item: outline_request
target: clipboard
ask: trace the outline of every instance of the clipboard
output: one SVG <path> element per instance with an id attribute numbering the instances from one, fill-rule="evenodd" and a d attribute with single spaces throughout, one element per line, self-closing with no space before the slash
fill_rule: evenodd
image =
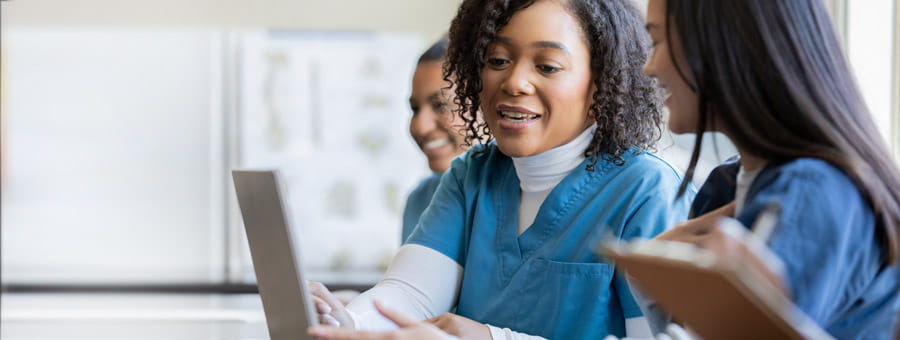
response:
<path id="1" fill-rule="evenodd" d="M 653 298 L 658 305 L 685 326 L 704 339 L 788 339 L 792 340 L 811 339 L 834 339 L 794 305 L 790 299 L 755 270 L 732 263 L 716 262 L 710 253 L 682 243 L 659 241 L 651 241 L 641 246 L 609 244 L 602 245 L 601 251 L 606 257 L 614 261 L 617 267 L 626 273 L 630 281 L 646 295 Z"/>

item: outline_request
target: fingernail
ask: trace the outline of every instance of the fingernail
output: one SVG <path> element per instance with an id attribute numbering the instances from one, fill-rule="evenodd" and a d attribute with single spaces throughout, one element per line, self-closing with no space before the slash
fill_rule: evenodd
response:
<path id="1" fill-rule="evenodd" d="M 324 336 L 328 335 L 329 330 L 328 328 L 316 326 L 308 329 L 308 333 L 311 335 L 316 336 Z"/>
<path id="2" fill-rule="evenodd" d="M 328 305 L 323 303 L 319 303 L 319 309 L 321 309 L 322 310 L 324 314 L 328 314 L 332 312 L 332 308 Z"/>

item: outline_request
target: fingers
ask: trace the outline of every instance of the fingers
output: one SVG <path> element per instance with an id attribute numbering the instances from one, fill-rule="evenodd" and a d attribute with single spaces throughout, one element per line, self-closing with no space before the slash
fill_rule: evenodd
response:
<path id="1" fill-rule="evenodd" d="M 318 319 L 320 324 L 328 326 L 336 327 L 340 327 L 341 323 L 333 316 L 330 314 L 333 310 L 325 301 L 320 298 L 316 296 L 312 296 L 313 302 L 319 317 Z"/>
<path id="2" fill-rule="evenodd" d="M 439 322 L 447 317 L 448 314 L 451 314 L 449 313 L 444 313 L 426 320 L 424 320 L 425 322 L 432 323 Z"/>
<path id="3" fill-rule="evenodd" d="M 406 316 L 401 313 L 387 307 L 382 303 L 377 300 L 373 302 L 377 310 L 384 316 L 401 327 L 409 327 L 419 322 L 412 318 Z"/>
<path id="4" fill-rule="evenodd" d="M 381 333 L 365 331 L 357 331 L 339 328 L 321 327 L 313 327 L 308 330 L 308 334 L 309 334 L 318 339 L 333 340 L 350 340 L 354 339 L 359 340 L 387 340 L 391 339 L 391 333 Z"/>
<path id="5" fill-rule="evenodd" d="M 339 321 L 332 316 L 327 314 L 324 314 L 319 316 L 319 322 L 321 325 L 333 327 L 340 327 L 341 325 Z"/>
<path id="6" fill-rule="evenodd" d="M 461 324 L 459 322 L 463 319 L 452 313 L 445 313 L 436 317 L 426 320 L 426 322 L 449 334 L 462 338 L 466 338 L 463 333 L 461 328 Z"/>
<path id="7" fill-rule="evenodd" d="M 675 241 L 691 243 L 691 239 L 708 232 L 708 226 L 705 226 L 703 221 L 695 219 L 696 220 L 685 221 L 666 231 L 656 236 L 655 239 L 665 241 Z"/>
<path id="8" fill-rule="evenodd" d="M 329 314 L 333 310 L 324 300 L 317 296 L 313 295 L 312 297 L 313 299 L 313 303 L 316 309 L 318 314 Z"/>
<path id="9" fill-rule="evenodd" d="M 746 243 L 748 231 L 735 220 L 731 219 L 723 219 L 719 225 L 708 233 L 698 245 L 698 246 L 709 250 L 723 260 L 739 259 L 751 255 Z"/>
<path id="10" fill-rule="evenodd" d="M 684 222 L 678 226 L 682 232 L 689 234 L 695 235 L 708 233 L 711 229 L 715 227 L 715 221 L 719 218 L 705 215 L 701 217 L 691 220 Z"/>
<path id="11" fill-rule="evenodd" d="M 313 297 L 313 302 L 317 311 L 321 315 L 329 315 L 340 327 L 353 329 L 355 324 L 353 319 L 344 306 L 324 285 L 318 282 L 307 282 L 310 292 Z M 332 320 L 326 318 L 322 318 L 327 324 L 331 324 Z"/>
<path id="12" fill-rule="evenodd" d="M 682 222 L 676 225 L 672 230 L 677 230 L 677 234 L 685 233 L 697 235 L 709 233 L 713 229 L 717 227 L 722 218 L 732 217 L 734 215 L 735 207 L 735 203 L 733 202 L 700 216 L 687 221 Z"/>
<path id="13" fill-rule="evenodd" d="M 702 216 L 709 216 L 730 217 L 734 217 L 736 207 L 736 203 L 737 202 L 733 201 L 728 204 L 712 211 Z"/>
<path id="14" fill-rule="evenodd" d="M 425 320 L 424 321 L 424 322 L 432 325 L 442 330 L 447 331 L 446 327 L 445 317 L 444 319 L 444 314 Z"/>
<path id="15" fill-rule="evenodd" d="M 326 303 L 333 309 L 343 306 L 341 303 L 322 283 L 318 282 L 311 281 L 308 285 L 311 290 L 311 294 L 322 299 Z"/>
<path id="16" fill-rule="evenodd" d="M 678 224 L 671 230 L 673 234 L 679 237 L 686 235 L 700 235 L 707 234 L 717 227 L 719 223 L 726 216 L 717 214 L 712 212 L 707 214 Z"/>

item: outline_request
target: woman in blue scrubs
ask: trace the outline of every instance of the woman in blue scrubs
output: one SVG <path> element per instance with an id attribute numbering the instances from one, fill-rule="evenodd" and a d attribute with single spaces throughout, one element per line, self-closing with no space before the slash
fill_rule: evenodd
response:
<path id="1" fill-rule="evenodd" d="M 697 133 L 697 139 L 687 178 L 691 177 L 704 131 L 717 131 L 727 135 L 739 150 L 740 158 L 716 168 L 698 193 L 691 209 L 695 218 L 659 236 L 663 239 L 690 242 L 763 268 L 790 295 L 797 306 L 837 339 L 891 339 L 900 301 L 900 174 L 861 96 L 821 0 L 764 1 L 676 0 L 649 0 L 647 27 L 655 47 L 645 69 L 668 92 L 666 103 L 670 111 L 669 129 L 677 133 Z M 782 263 L 783 271 L 770 269 L 737 238 L 719 228 L 714 216 L 732 216 L 744 226 L 750 226 L 767 204 L 781 204 L 780 218 L 766 245 Z"/>
<path id="2" fill-rule="evenodd" d="M 466 147 L 458 125 L 461 123 L 453 113 L 453 92 L 447 87 L 451 84 L 444 80 L 442 74 L 442 66 L 447 50 L 448 40 L 444 38 L 434 44 L 420 56 L 412 79 L 412 92 L 409 98 L 412 115 L 409 128 L 411 136 L 427 158 L 429 167 L 434 173 L 421 180 L 415 189 L 408 195 L 403 215 L 401 242 L 405 242 L 417 224 L 422 213 L 429 204 L 440 181 L 441 176 L 450 166 L 452 159 L 465 151 Z"/>
<path id="3" fill-rule="evenodd" d="M 333 302 L 324 286 L 312 284 L 323 323 L 358 329 L 385 329 L 396 328 L 371 307 L 376 298 L 417 319 L 426 319 L 457 336 L 468 338 L 526 338 L 531 335 L 557 339 L 596 339 L 608 335 L 644 335 L 649 329 L 623 278 L 593 252 L 600 237 L 651 237 L 686 218 L 691 194 L 675 199 L 682 177 L 672 166 L 644 150 L 653 147 L 661 132 L 658 93 L 652 81 L 641 72 L 649 49 L 641 15 L 628 0 L 538 1 L 465 0 L 451 26 L 445 78 L 454 80 L 459 119 L 465 121 L 466 143 L 477 144 L 453 162 L 407 243 L 401 248 L 381 283 L 345 307 Z"/>

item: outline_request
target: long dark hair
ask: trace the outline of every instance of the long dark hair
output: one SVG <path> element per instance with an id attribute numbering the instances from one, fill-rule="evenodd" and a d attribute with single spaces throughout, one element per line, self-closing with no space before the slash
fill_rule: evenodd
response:
<path id="1" fill-rule="evenodd" d="M 900 173 L 878 131 L 858 89 L 824 6 L 820 0 L 795 0 L 785 1 L 763 0 L 727 1 L 717 0 L 668 0 L 666 9 L 668 41 L 672 41 L 675 33 L 679 34 L 687 69 L 677 70 L 699 96 L 697 137 L 681 193 L 692 177 L 698 159 L 703 132 L 715 126 L 727 134 L 742 152 L 773 161 L 784 161 L 804 157 L 821 159 L 841 169 L 857 186 L 872 206 L 877 218 L 877 234 L 883 246 L 885 263 L 896 263 L 900 257 Z M 689 71 L 693 81 L 685 75 Z M 669 57 L 676 60 L 673 51 Z"/>
<path id="2" fill-rule="evenodd" d="M 649 53 L 650 41 L 643 29 L 643 17 L 629 0 L 567 0 L 562 2 L 572 16 L 578 20 L 588 44 L 591 57 L 592 82 L 597 87 L 589 112 L 597 124 L 597 130 L 584 155 L 594 160 L 587 168 L 592 169 L 600 155 L 617 164 L 625 163 L 621 156 L 632 147 L 647 149 L 653 148 L 661 134 L 660 97 L 653 80 L 641 73 Z M 464 0 L 452 22 L 449 34 L 450 43 L 444 73 L 445 80 L 455 82 L 456 104 L 465 126 L 466 142 L 469 146 L 475 141 L 486 142 L 491 140 L 489 126 L 475 117 L 480 105 L 480 93 L 482 89 L 481 72 L 485 62 L 484 56 L 487 48 L 496 38 L 499 32 L 516 12 L 533 4 L 535 0 Z"/>

